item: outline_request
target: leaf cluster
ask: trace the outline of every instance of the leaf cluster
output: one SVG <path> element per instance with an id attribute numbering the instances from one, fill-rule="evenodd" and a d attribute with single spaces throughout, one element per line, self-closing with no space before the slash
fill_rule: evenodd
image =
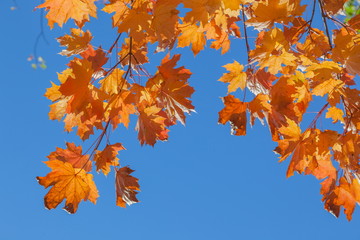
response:
<path id="1" fill-rule="evenodd" d="M 228 84 L 228 95 L 222 98 L 225 107 L 219 112 L 219 124 L 230 123 L 232 135 L 246 135 L 247 125 L 254 125 L 257 120 L 269 127 L 273 141 L 279 144 L 274 151 L 280 155 L 280 161 L 290 158 L 287 176 L 292 176 L 294 172 L 313 175 L 321 181 L 321 194 L 326 209 L 338 217 L 342 207 L 350 221 L 357 202 L 360 203 L 360 166 L 359 162 L 360 146 L 360 95 L 356 85 L 355 76 L 360 74 L 359 16 L 353 8 L 354 1 L 314 0 L 311 5 L 305 5 L 299 0 L 111 0 L 104 5 L 101 10 L 112 15 L 112 26 L 119 34 L 108 50 L 92 45 L 92 34 L 86 27 L 86 22 L 97 15 L 98 8 L 94 0 L 47 0 L 37 8 L 44 8 L 48 11 L 46 17 L 51 28 L 56 24 L 63 26 L 69 19 L 73 19 L 76 27 L 70 33 L 58 38 L 59 44 L 65 48 L 60 54 L 71 58 L 67 69 L 58 75 L 59 84 L 54 83 L 44 95 L 54 103 L 50 106 L 49 119 L 64 120 L 66 132 L 75 129 L 82 140 L 88 139 L 97 128 L 101 133 L 90 150 L 90 155 L 82 154 L 82 148 L 68 142 L 66 150 L 59 148 L 48 156 L 47 165 L 53 170 L 45 177 L 38 177 L 39 183 L 45 187 L 52 187 L 45 197 L 45 205 L 52 209 L 66 198 L 65 209 L 73 213 L 82 199 L 95 202 L 98 195 L 91 173 L 93 165 L 106 175 L 114 168 L 116 172 L 117 205 L 124 207 L 137 201 L 136 194 L 139 189 L 138 180 L 130 175 L 133 171 L 128 167 L 121 167 L 116 154 L 125 147 L 120 143 L 111 144 L 106 134 L 120 125 L 128 128 L 131 115 L 136 116 L 136 127 L 140 144 L 154 145 L 157 141 L 167 140 L 170 127 L 178 122 L 185 124 L 186 115 L 195 110 L 190 99 L 194 91 L 188 82 L 191 72 L 184 67 L 176 67 L 181 55 L 170 55 L 173 48 L 190 47 L 195 56 L 208 45 L 226 54 L 235 41 L 242 40 L 246 50 L 248 62 L 242 64 L 235 60 L 223 67 L 228 71 L 218 80 Z M 148 44 L 155 44 L 158 51 L 168 52 L 155 73 L 151 75 L 143 65 L 149 62 Z M 318 99 L 322 99 L 323 104 L 316 113 L 308 127 L 302 125 L 309 108 Z M 328 118 L 333 121 L 332 129 L 321 129 L 317 121 L 322 118 Z M 316 13 L 320 16 L 324 25 L 323 29 L 316 28 L 314 22 Z M 346 23 L 340 15 L 344 10 L 350 18 Z M 257 35 L 251 43 L 250 30 Z M 104 140 L 107 144 L 103 150 L 98 150 Z M 306 18 L 306 11 L 311 14 Z"/>

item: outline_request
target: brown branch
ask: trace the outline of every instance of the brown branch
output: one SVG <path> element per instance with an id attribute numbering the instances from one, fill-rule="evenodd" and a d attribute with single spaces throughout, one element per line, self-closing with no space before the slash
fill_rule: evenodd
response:
<path id="1" fill-rule="evenodd" d="M 116 46 L 120 38 L 122 33 L 120 33 L 116 39 L 113 44 L 110 48 L 108 52 L 110 54 L 115 46 Z"/>
<path id="2" fill-rule="evenodd" d="M 248 63 L 250 63 L 250 55 L 249 57 L 250 48 L 248 40 L 247 28 L 245 22 L 245 15 L 244 10 L 244 6 L 242 3 L 242 8 L 241 13 L 242 11 L 243 24 L 245 39 L 246 47 L 247 51 L 247 55 Z"/>
<path id="3" fill-rule="evenodd" d="M 329 29 L 326 18 L 327 18 L 327 15 L 324 10 L 322 0 L 319 0 L 320 10 L 321 8 L 321 13 L 324 25 L 325 25 L 326 35 L 327 35 L 330 48 L 331 51 L 333 49 L 331 41 L 330 32 L 329 34 Z"/>
<path id="4" fill-rule="evenodd" d="M 309 125 L 307 129 L 311 128 L 315 128 L 316 127 L 316 123 L 319 118 L 327 107 L 328 107 L 329 103 L 326 103 L 320 110 L 312 121 Z"/>

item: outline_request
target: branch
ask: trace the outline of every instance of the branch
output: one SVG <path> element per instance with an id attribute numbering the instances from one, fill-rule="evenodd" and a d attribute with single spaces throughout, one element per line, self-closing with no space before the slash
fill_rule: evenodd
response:
<path id="1" fill-rule="evenodd" d="M 325 12 L 323 7 L 322 0 L 319 0 L 319 3 L 320 5 L 322 18 L 325 26 L 326 31 L 326 35 L 327 35 L 330 48 L 331 51 L 333 49 L 331 41 L 330 32 L 329 34 L 329 29 L 326 18 L 327 18 L 327 14 Z"/>

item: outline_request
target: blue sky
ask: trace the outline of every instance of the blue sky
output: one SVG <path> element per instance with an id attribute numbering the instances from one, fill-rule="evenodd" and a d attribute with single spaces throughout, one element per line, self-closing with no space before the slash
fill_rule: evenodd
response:
<path id="1" fill-rule="evenodd" d="M 61 50 L 55 40 L 71 25 L 51 30 L 44 26 L 45 33 L 50 45 L 40 41 L 38 52 L 47 62 L 47 70 L 32 69 L 27 59 L 33 52 L 34 41 L 40 31 L 39 22 L 40 10 L 32 11 L 39 1 L 16 0 L 20 8 L 14 11 L 9 10 L 14 3 L 10 0 L 1 0 L 0 5 L 1 39 L 2 53 L 0 68 L 2 81 L 0 131 L 1 166 L 3 170 L 0 175 L 1 196 L 0 201 L 0 239 L 8 240 L 29 239 L 129 239 L 133 240 L 148 239 L 164 240 L 219 239 L 342 239 L 359 236 L 360 210 L 355 211 L 352 222 L 348 222 L 343 214 L 337 219 L 324 210 L 319 192 L 320 184 L 314 177 L 296 175 L 286 180 L 285 174 L 288 162 L 278 163 L 268 129 L 257 122 L 254 128 L 248 128 L 248 137 L 231 137 L 229 126 L 217 125 L 218 112 L 223 107 L 219 97 L 226 95 L 226 85 L 216 81 L 225 71 L 221 66 L 234 60 L 246 62 L 246 54 L 244 44 L 237 41 L 229 53 L 222 56 L 217 52 L 209 49 L 194 58 L 188 48 L 174 51 L 184 53 L 180 63 L 193 71 L 190 83 L 196 90 L 192 98 L 197 112 L 188 117 L 186 127 L 179 125 L 171 128 L 169 142 L 157 143 L 155 147 L 140 147 L 134 130 L 135 122 L 130 125 L 129 130 L 122 129 L 112 134 L 112 142 L 122 142 L 128 150 L 121 152 L 119 157 L 123 165 L 127 165 L 136 170 L 133 175 L 139 178 L 142 191 L 138 196 L 141 202 L 124 209 L 115 206 L 114 175 L 94 174 L 100 194 L 97 204 L 81 203 L 78 212 L 71 216 L 60 208 L 49 211 L 44 208 L 43 197 L 47 191 L 35 181 L 35 176 L 45 176 L 49 170 L 42 162 L 57 147 L 64 147 L 65 141 L 82 143 L 75 135 L 64 133 L 62 122 L 50 121 L 47 115 L 50 102 L 43 95 L 46 89 L 51 86 L 50 81 L 56 81 L 56 73 L 65 69 L 68 59 L 57 54 Z M 102 14 L 89 27 L 93 32 L 95 45 L 101 44 L 108 49 L 116 34 L 111 28 L 108 15 Z M 150 57 L 156 65 L 163 55 Z M 153 72 L 155 64 L 146 68 Z"/>

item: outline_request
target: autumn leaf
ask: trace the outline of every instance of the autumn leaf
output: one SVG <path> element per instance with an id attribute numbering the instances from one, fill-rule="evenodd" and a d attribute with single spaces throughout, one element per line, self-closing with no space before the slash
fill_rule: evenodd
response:
<path id="1" fill-rule="evenodd" d="M 271 110 L 271 106 L 269 102 L 269 95 L 259 94 L 248 104 L 248 109 L 250 113 L 250 121 L 251 125 L 254 125 L 255 118 L 258 118 L 261 122 L 263 125 L 264 123 L 263 119 L 266 118 L 266 114 Z"/>
<path id="2" fill-rule="evenodd" d="M 339 186 L 334 187 L 330 194 L 326 195 L 323 199 L 325 203 L 325 208 L 332 213 L 337 217 L 339 216 L 341 207 L 344 207 L 344 211 L 349 222 L 352 218 L 352 215 L 354 211 L 356 204 L 360 202 L 360 185 L 358 180 L 354 178 L 350 182 L 344 177 L 340 178 L 340 182 Z"/>
<path id="3" fill-rule="evenodd" d="M 234 63 L 230 63 L 223 66 L 225 69 L 229 71 L 229 73 L 226 73 L 218 80 L 222 82 L 230 83 L 228 87 L 228 93 L 234 92 L 235 91 L 239 88 L 242 90 L 244 90 L 246 86 L 247 75 L 246 72 L 243 72 L 244 66 L 240 64 L 236 61 L 232 62 Z"/>
<path id="4" fill-rule="evenodd" d="M 246 127 L 247 121 L 246 114 L 247 104 L 234 97 L 233 95 L 229 95 L 225 97 L 224 96 L 223 100 L 225 107 L 219 113 L 219 120 L 218 122 L 222 124 L 227 124 L 225 123 L 230 122 L 231 126 L 231 134 L 238 135 L 245 135 L 246 133 Z"/>
<path id="5" fill-rule="evenodd" d="M 83 25 L 85 21 L 86 22 L 90 20 L 90 16 L 96 17 L 96 5 L 93 3 L 97 0 L 47 0 L 36 8 L 44 8 L 49 11 L 46 16 L 50 28 L 53 28 L 55 22 L 61 27 L 71 18 L 75 20 L 79 26 Z"/>
<path id="6" fill-rule="evenodd" d="M 268 0 L 266 1 L 258 1 L 254 3 L 252 15 L 254 16 L 247 21 L 247 25 L 253 26 L 257 29 L 261 30 L 267 27 L 272 26 L 275 22 L 282 23 L 286 23 L 292 21 L 293 18 L 302 14 L 306 7 L 307 6 L 300 6 L 300 1 L 292 0 L 288 1 L 276 0 Z"/>
<path id="7" fill-rule="evenodd" d="M 185 126 L 185 113 L 190 114 L 190 112 L 194 111 L 194 107 L 189 99 L 194 91 L 194 89 L 188 84 L 187 80 L 190 76 L 191 72 L 183 67 L 175 68 L 176 65 L 180 58 L 180 55 L 174 55 L 172 59 L 170 59 L 168 54 L 162 61 L 161 65 L 158 67 L 159 73 L 152 78 L 148 80 L 147 87 L 149 87 L 153 92 L 157 92 L 157 98 L 158 106 L 165 108 L 165 111 L 170 121 L 174 121 L 178 120 Z"/>
<path id="8" fill-rule="evenodd" d="M 179 4 L 180 4 L 181 0 L 174 0 L 170 1 L 164 0 L 157 0 L 154 6 L 154 10 L 153 17 L 151 25 L 154 30 L 161 49 L 165 49 L 167 47 L 171 48 L 174 43 L 178 31 L 177 27 L 179 18 L 178 13 L 179 15 L 179 10 L 176 9 Z"/>
<path id="9" fill-rule="evenodd" d="M 161 141 L 167 140 L 168 136 L 168 131 L 165 127 L 165 117 L 160 115 L 161 109 L 155 106 L 150 107 L 146 108 L 142 111 L 140 111 L 138 120 L 136 125 L 136 129 L 138 132 L 138 138 L 141 145 L 146 144 L 153 146 L 157 140 L 163 140 Z"/>
<path id="10" fill-rule="evenodd" d="M 106 56 L 106 54 L 101 47 L 95 50 L 92 46 L 89 46 L 86 51 L 82 52 L 81 55 L 82 57 L 90 62 L 91 62 L 91 70 L 93 71 L 92 76 L 93 78 L 97 79 L 104 76 L 105 71 L 102 69 L 103 65 L 104 65 L 107 63 L 108 59 Z"/>
<path id="11" fill-rule="evenodd" d="M 184 7 L 186 8 L 190 8 L 192 10 L 188 12 L 187 13 L 184 19 L 185 22 L 192 23 L 199 21 L 204 25 L 209 21 L 210 16 L 211 16 L 220 8 L 221 4 L 219 0 L 212 1 L 204 0 L 196 0 L 198 1 L 190 0 L 183 0 Z"/>
<path id="12" fill-rule="evenodd" d="M 123 77 L 123 76 L 125 72 L 126 71 L 116 68 L 105 78 L 99 81 L 99 82 L 101 85 L 100 89 L 105 92 L 111 95 L 116 94 L 117 94 L 123 89 L 127 87 L 127 82 Z"/>
<path id="13" fill-rule="evenodd" d="M 204 49 L 206 42 L 205 35 L 204 37 L 203 30 L 196 25 L 192 24 L 184 24 L 179 26 L 180 31 L 181 29 L 181 34 L 178 38 L 178 47 L 186 47 L 191 45 L 192 47 L 191 48 L 195 56 L 196 55 L 200 52 L 200 51 Z"/>
<path id="14" fill-rule="evenodd" d="M 126 3 L 129 1 L 112 1 L 104 7 L 103 10 L 108 13 L 112 13 L 115 12 L 115 15 L 113 17 L 113 26 L 118 28 L 119 33 L 125 32 L 129 33 L 130 36 L 135 37 L 136 40 L 140 40 L 138 33 L 143 31 L 148 32 L 153 32 L 150 25 L 151 19 L 151 15 L 148 14 L 148 5 L 147 1 L 140 1 L 133 4 L 131 9 Z"/>
<path id="15" fill-rule="evenodd" d="M 84 169 L 87 172 L 91 171 L 91 167 L 92 165 L 89 159 L 89 155 L 83 155 L 82 152 L 82 147 L 80 146 L 77 147 L 74 143 L 66 143 L 67 148 L 65 149 L 57 148 L 56 151 L 51 153 L 48 157 L 49 160 L 57 160 L 70 163 L 74 168 Z"/>
<path id="16" fill-rule="evenodd" d="M 57 39 L 60 44 L 61 45 L 67 48 L 66 50 L 61 50 L 63 51 L 59 53 L 62 55 L 68 56 L 68 57 L 72 55 L 79 54 L 84 51 L 89 47 L 89 44 L 92 39 L 92 35 L 91 35 L 90 31 L 83 32 L 81 29 L 77 29 L 73 28 L 72 30 L 71 28 L 71 35 L 65 35 Z"/>
<path id="17" fill-rule="evenodd" d="M 119 143 L 115 143 L 117 144 L 110 145 L 106 145 L 105 149 L 101 151 L 97 150 L 94 156 L 94 160 L 96 165 L 96 168 L 97 172 L 102 171 L 106 176 L 111 171 L 110 166 L 117 166 L 119 165 L 117 155 L 120 150 L 125 150 L 125 148 Z"/>
<path id="18" fill-rule="evenodd" d="M 341 88 L 344 84 L 342 80 L 330 78 L 329 80 L 325 80 L 325 81 L 319 84 L 315 87 L 314 86 L 312 93 L 314 94 L 312 95 L 322 96 L 332 93 L 337 89 Z"/>
<path id="19" fill-rule="evenodd" d="M 329 108 L 328 109 L 328 110 L 326 114 L 326 118 L 331 118 L 333 119 L 333 123 L 335 123 L 339 121 L 342 123 L 344 123 L 343 115 L 344 115 L 343 111 L 340 109 L 335 107 L 331 107 Z"/>
<path id="20" fill-rule="evenodd" d="M 73 75 L 68 77 L 68 79 L 60 86 L 59 91 L 65 96 L 71 96 L 71 99 L 69 101 L 67 112 L 79 112 L 89 103 L 89 99 L 91 96 L 91 86 L 89 85 L 92 78 L 93 70 L 90 62 L 86 60 L 75 59 L 70 63 L 70 67 L 73 71 Z"/>
<path id="21" fill-rule="evenodd" d="M 130 115 L 135 113 L 136 112 L 135 105 L 134 106 L 135 99 L 131 92 L 127 90 L 122 90 L 121 93 L 114 95 L 110 100 L 108 104 L 109 117 L 111 121 L 114 130 L 121 122 L 127 128 L 130 122 Z"/>
<path id="22" fill-rule="evenodd" d="M 133 171 L 133 170 L 128 167 L 122 167 L 116 171 L 116 181 L 115 179 L 116 187 L 116 205 L 125 208 L 127 203 L 127 205 L 130 205 L 139 202 L 137 198 L 136 199 L 136 194 L 140 191 L 140 187 L 138 183 L 138 179 L 130 175 Z"/>
<path id="23" fill-rule="evenodd" d="M 345 5 L 346 0 L 326 0 L 328 1 L 323 1 L 325 11 L 332 15 L 338 14 L 343 8 L 344 3 Z"/>
<path id="24" fill-rule="evenodd" d="M 57 207 L 65 198 L 66 200 L 64 209 L 70 213 L 74 213 L 77 211 L 79 203 L 83 200 L 85 201 L 89 200 L 95 204 L 98 197 L 98 192 L 94 183 L 92 174 L 86 173 L 84 169 L 74 168 L 70 163 L 57 160 L 52 160 L 45 162 L 52 170 L 52 171 L 44 177 L 37 177 L 38 182 L 46 188 L 51 187 L 51 188 L 44 198 L 45 207 L 48 209 L 52 209 Z"/>

